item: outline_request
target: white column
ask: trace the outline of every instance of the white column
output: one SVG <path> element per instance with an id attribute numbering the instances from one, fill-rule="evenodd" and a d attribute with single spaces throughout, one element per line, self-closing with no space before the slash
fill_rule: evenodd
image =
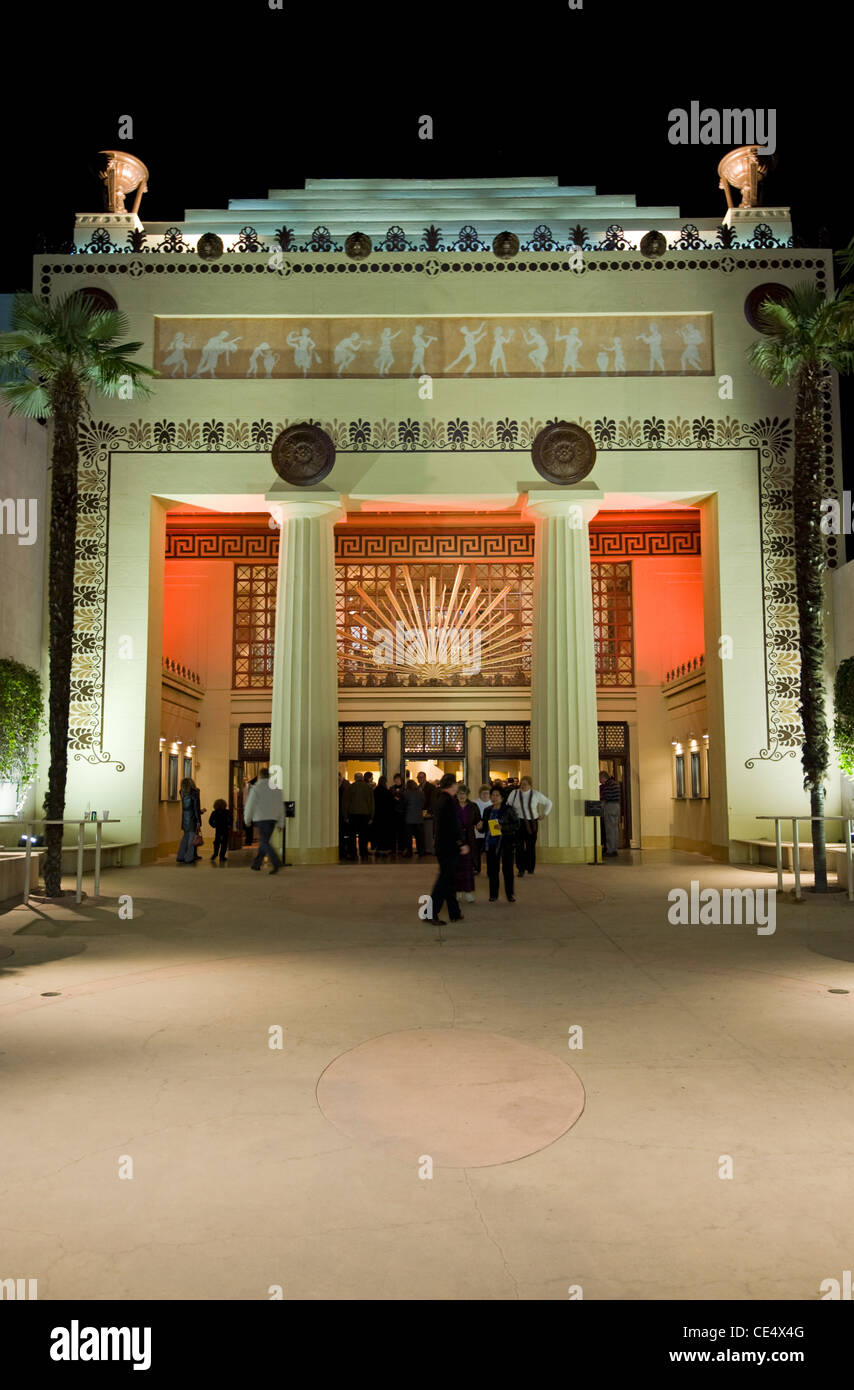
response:
<path id="1" fill-rule="evenodd" d="M 531 765 L 534 785 L 552 799 L 553 811 L 540 825 L 540 842 L 544 862 L 586 862 L 586 841 L 592 842 L 592 831 L 583 814 L 585 799 L 598 800 L 598 737 L 588 522 L 600 505 L 601 494 L 555 493 L 530 492 L 527 506 L 535 522 L 535 582 L 532 675 Z"/>
<path id="2" fill-rule="evenodd" d="M 394 775 L 401 770 L 402 730 L 401 722 L 384 722 L 384 727 L 386 734 L 386 744 L 385 769 L 389 786 L 392 782 Z"/>
<path id="3" fill-rule="evenodd" d="M 281 766 L 284 798 L 295 801 L 295 818 L 287 822 L 287 854 L 292 863 L 335 862 L 338 857 L 338 803 L 337 799 L 338 699 L 333 525 L 342 512 L 339 496 L 294 500 L 267 495 L 281 526 L 278 575 L 270 762 Z"/>
<path id="4" fill-rule="evenodd" d="M 485 721 L 467 721 L 467 742 L 466 779 L 469 787 L 471 800 L 477 799 L 479 788 L 483 780 L 483 733 L 485 726 Z"/>

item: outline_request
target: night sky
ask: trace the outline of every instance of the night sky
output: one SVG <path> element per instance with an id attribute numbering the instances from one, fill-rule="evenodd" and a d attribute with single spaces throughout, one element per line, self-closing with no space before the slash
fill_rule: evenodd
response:
<path id="1" fill-rule="evenodd" d="M 104 207 L 96 152 L 116 145 L 119 116 L 134 116 L 134 139 L 125 145 L 148 165 L 151 180 L 141 208 L 143 220 L 180 222 L 187 207 L 225 207 L 229 198 L 265 196 L 270 187 L 301 187 L 306 177 L 418 178 L 557 175 L 561 183 L 593 184 L 600 193 L 634 193 L 639 205 L 678 204 L 685 222 L 726 212 L 715 168 L 726 148 L 670 145 L 668 113 L 672 107 L 775 108 L 778 166 L 763 184 L 763 202 L 792 206 L 795 234 L 839 249 L 854 237 L 849 181 L 850 81 L 840 66 L 847 50 L 838 15 L 828 4 L 777 12 L 765 5 L 655 6 L 587 0 L 580 11 L 558 3 L 511 6 L 305 4 L 271 12 L 266 0 L 239 3 L 98 10 L 50 6 L 16 12 L 23 28 L 14 53 L 7 46 L 4 77 L 5 134 L 2 165 L 5 211 L 0 293 L 29 287 L 38 235 L 55 244 L 71 235 L 74 213 Z M 434 119 L 434 140 L 418 139 L 418 117 L 426 113 Z M 848 440 L 854 399 L 850 385 L 842 387 Z"/>

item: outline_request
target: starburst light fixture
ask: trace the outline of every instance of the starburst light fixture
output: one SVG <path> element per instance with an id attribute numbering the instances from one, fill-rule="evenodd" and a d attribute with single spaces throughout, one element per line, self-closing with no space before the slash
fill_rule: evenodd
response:
<path id="1" fill-rule="evenodd" d="M 403 571 L 407 594 L 398 593 L 390 583 L 385 586 L 384 597 L 377 602 L 358 585 L 355 590 L 372 616 L 351 612 L 348 620 L 364 630 L 365 636 L 342 635 L 346 658 L 352 670 L 373 671 L 380 667 L 399 673 L 412 673 L 422 682 L 448 682 L 455 674 L 469 676 L 505 665 L 511 648 L 519 646 L 531 629 L 517 627 L 507 630 L 514 620 L 512 613 L 499 618 L 496 611 L 513 585 L 508 584 L 490 601 L 480 585 L 464 589 L 465 566 L 459 564 L 450 593 L 444 584 L 439 595 L 437 578 L 433 577 L 417 593 L 407 570 Z M 381 625 L 370 630 L 378 618 Z"/>

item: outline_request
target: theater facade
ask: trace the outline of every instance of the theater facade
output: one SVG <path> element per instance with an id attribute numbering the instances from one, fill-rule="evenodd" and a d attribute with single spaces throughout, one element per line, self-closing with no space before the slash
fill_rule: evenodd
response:
<path id="1" fill-rule="evenodd" d="M 744 842 L 766 832 L 757 815 L 808 808 L 802 788 L 791 491 L 793 399 L 757 378 L 745 359 L 769 285 L 832 284 L 830 252 L 794 248 L 787 209 L 725 209 L 711 173 L 708 218 L 685 224 L 676 208 L 655 208 L 538 178 L 428 183 L 323 180 L 161 226 L 122 212 L 78 215 L 74 255 L 37 257 L 34 288 L 50 297 L 81 289 L 125 312 L 144 359 L 159 371 L 151 399 L 96 400 L 83 439 L 67 814 L 109 807 L 127 862 L 154 860 L 178 843 L 178 782 L 192 774 L 208 807 L 221 795 L 240 818 L 244 784 L 266 762 L 280 768 L 284 795 L 296 804 L 287 846 L 295 863 L 337 858 L 337 772 L 454 771 L 475 789 L 487 775 L 529 772 L 555 804 L 542 838 L 544 860 L 582 863 L 592 856 L 593 822 L 584 813 L 605 767 L 621 781 L 624 847 L 696 850 L 723 860 L 745 859 Z M 830 382 L 825 405 L 828 496 L 838 490 L 838 404 Z"/>

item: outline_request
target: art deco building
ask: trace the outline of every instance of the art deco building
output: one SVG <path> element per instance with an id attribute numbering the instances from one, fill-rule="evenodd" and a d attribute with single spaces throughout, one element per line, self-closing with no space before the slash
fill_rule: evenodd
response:
<path id="1" fill-rule="evenodd" d="M 455 769 L 475 790 L 487 774 L 528 772 L 555 803 L 542 835 L 544 860 L 585 861 L 594 833 L 584 810 L 604 766 L 623 784 L 622 843 L 638 848 L 682 848 L 743 860 L 745 841 L 769 832 L 757 815 L 803 807 L 791 494 L 793 400 L 754 375 L 745 354 L 757 335 L 756 307 L 773 286 L 831 282 L 830 252 L 794 249 L 787 209 L 730 209 L 710 177 L 709 217 L 686 226 L 675 207 L 651 207 L 543 178 L 428 182 L 323 180 L 160 227 L 123 211 L 78 216 L 74 256 L 38 258 L 34 287 L 48 296 L 81 289 L 119 304 L 159 376 L 151 399 L 98 400 L 83 442 L 68 807 L 109 806 L 127 863 L 163 854 L 178 842 L 177 784 L 192 771 L 207 806 L 223 795 L 239 816 L 243 786 L 264 762 L 282 766 L 285 795 L 296 803 L 288 841 L 291 859 L 308 863 L 337 857 L 337 772 Z M 838 407 L 829 383 L 825 419 L 829 493 L 837 486 Z"/>

